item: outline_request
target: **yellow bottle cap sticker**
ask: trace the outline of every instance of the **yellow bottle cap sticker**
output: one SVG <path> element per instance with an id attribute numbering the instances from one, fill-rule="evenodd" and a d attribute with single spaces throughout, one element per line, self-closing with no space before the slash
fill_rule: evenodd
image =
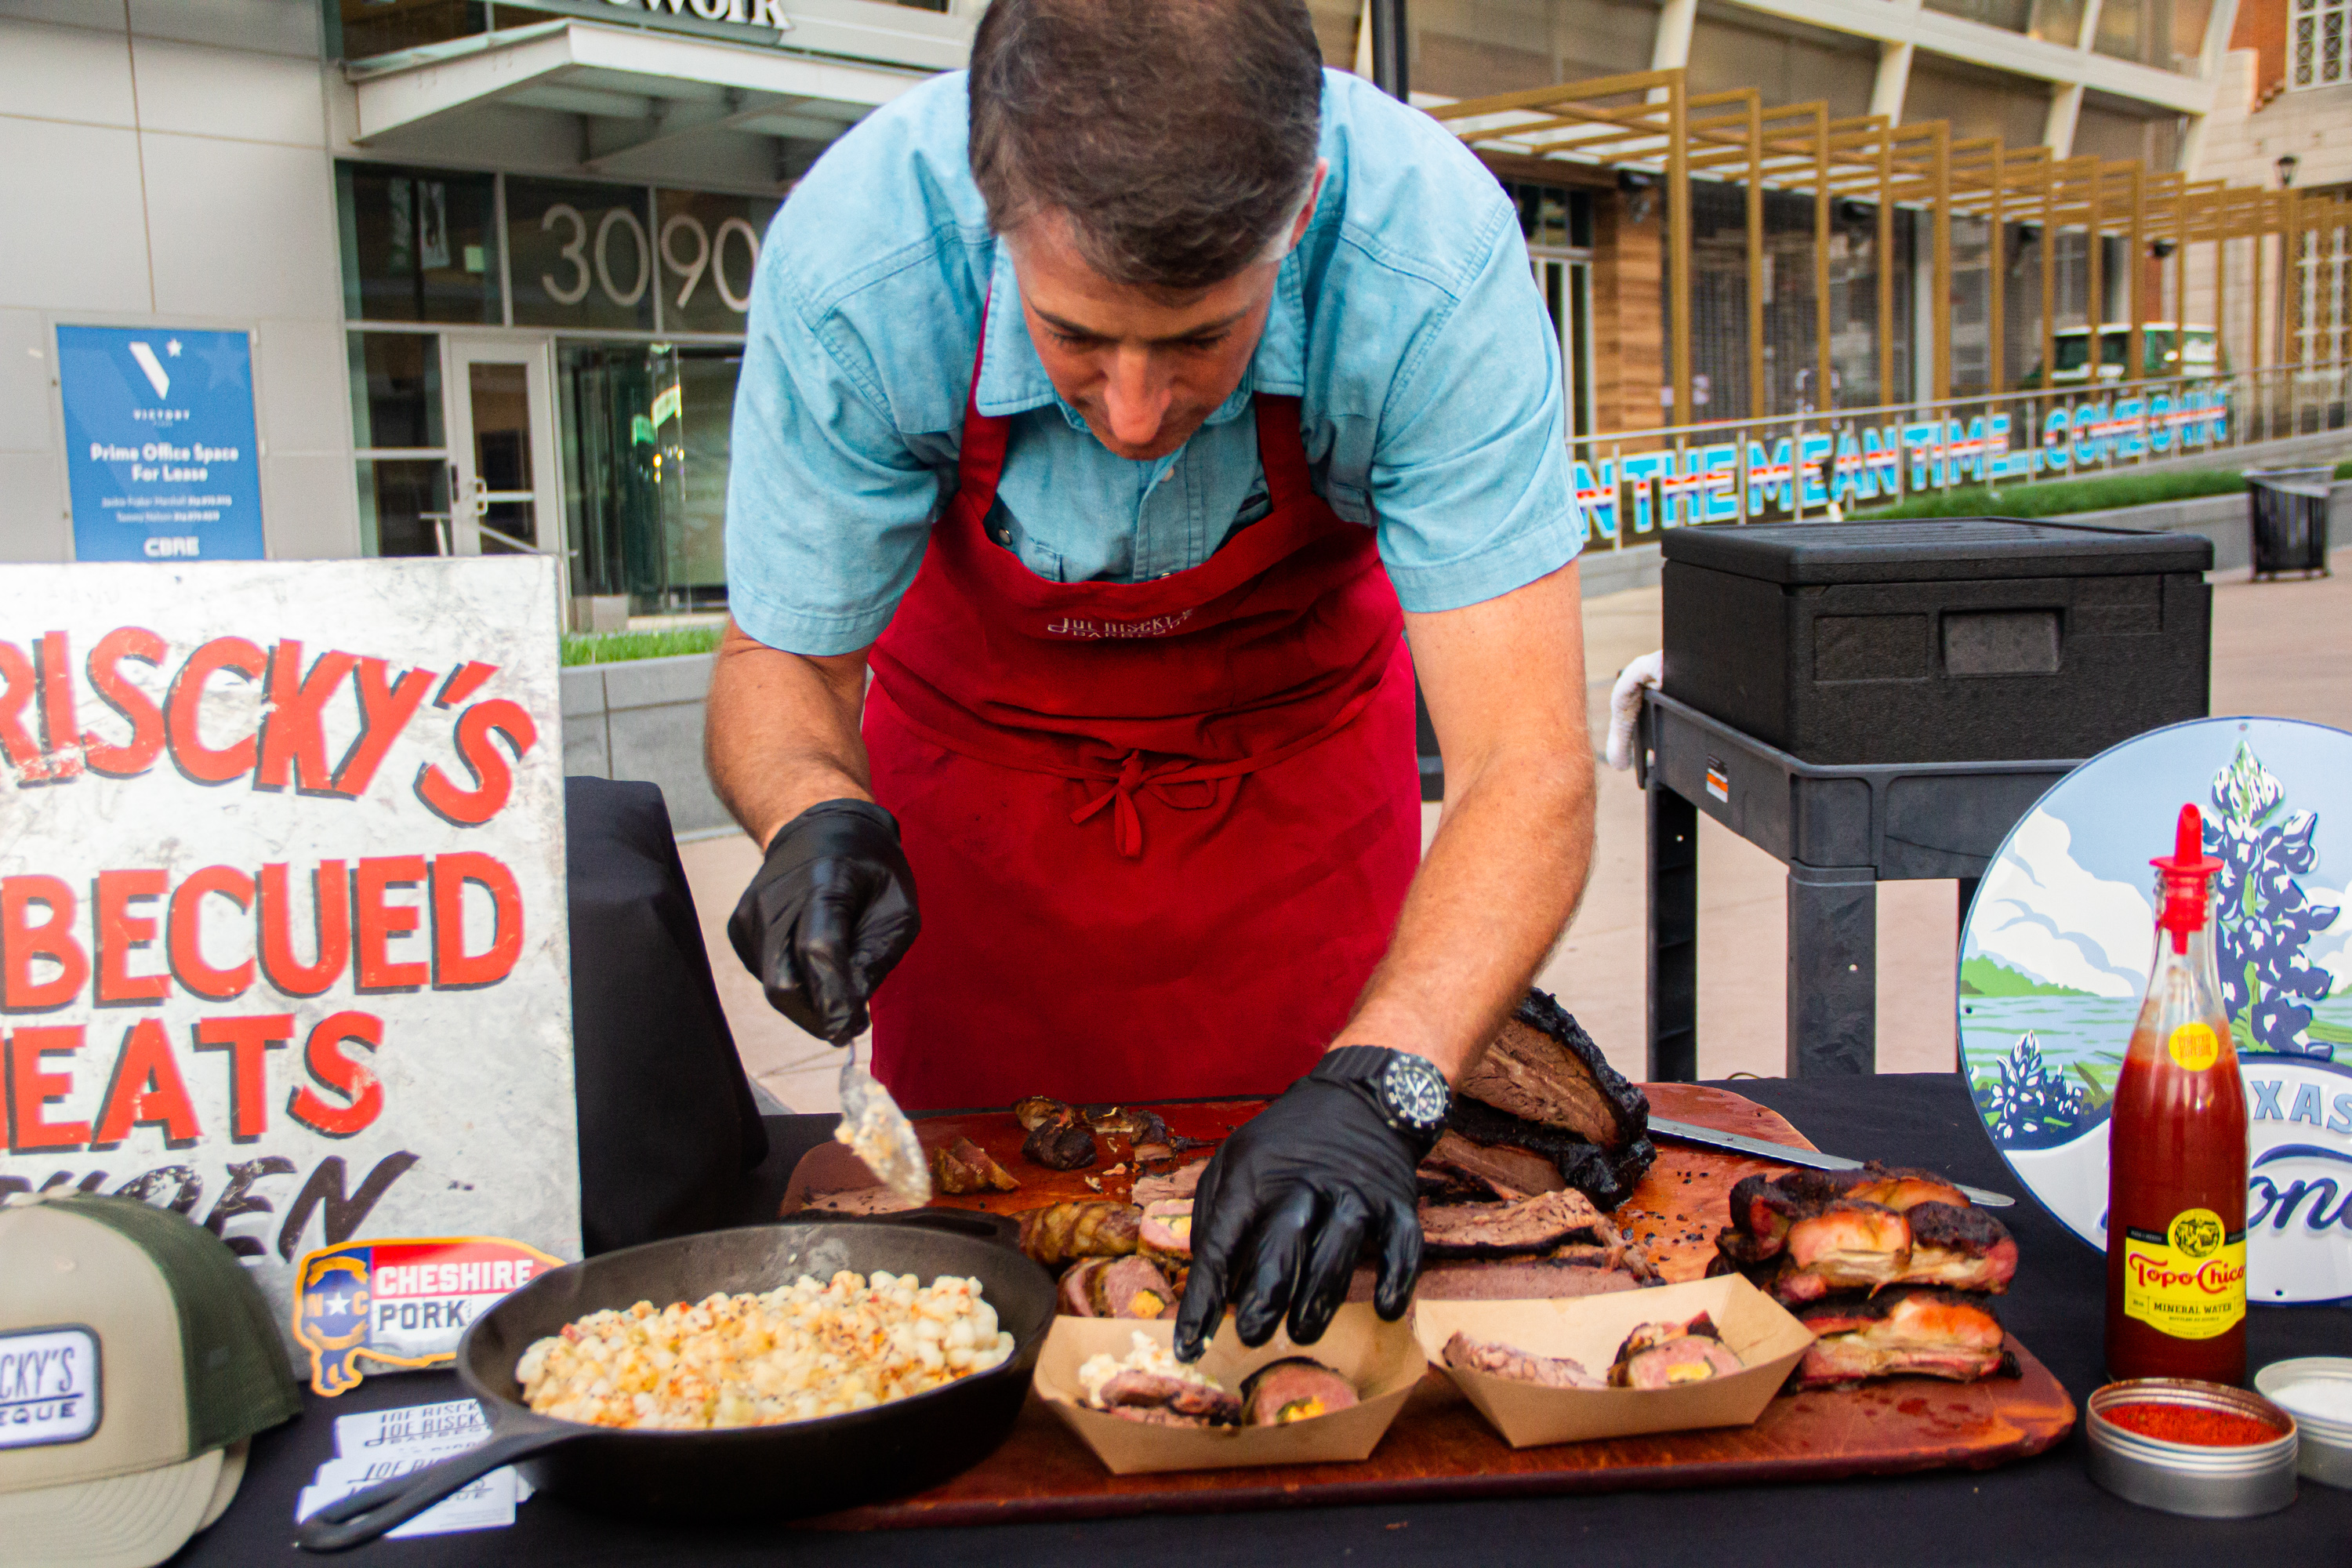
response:
<path id="1" fill-rule="evenodd" d="M 2219 1041 L 2215 1031 L 2203 1022 L 2191 1022 L 2179 1026 L 2168 1036 L 2168 1047 L 2172 1059 L 2183 1068 L 2193 1071 L 2202 1071 L 2211 1067 L 2219 1057 Z"/>

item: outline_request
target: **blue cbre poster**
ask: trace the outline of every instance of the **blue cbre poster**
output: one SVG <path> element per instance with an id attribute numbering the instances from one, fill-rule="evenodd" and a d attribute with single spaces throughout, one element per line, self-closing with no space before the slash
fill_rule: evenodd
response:
<path id="1" fill-rule="evenodd" d="M 142 560 L 259 560 L 264 554 L 249 338 L 243 332 L 60 325 L 58 333 L 76 559 L 84 562 Z"/>

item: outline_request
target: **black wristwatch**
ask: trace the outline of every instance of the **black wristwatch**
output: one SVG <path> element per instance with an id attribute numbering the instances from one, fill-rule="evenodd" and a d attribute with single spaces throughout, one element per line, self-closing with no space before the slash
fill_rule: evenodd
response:
<path id="1" fill-rule="evenodd" d="M 1443 1133 L 1453 1094 L 1442 1073 L 1432 1061 L 1416 1054 L 1372 1046 L 1350 1046 L 1327 1051 L 1308 1076 L 1318 1080 L 1349 1084 L 1363 1091 L 1391 1126 L 1414 1142 L 1419 1152 L 1425 1154 Z"/>

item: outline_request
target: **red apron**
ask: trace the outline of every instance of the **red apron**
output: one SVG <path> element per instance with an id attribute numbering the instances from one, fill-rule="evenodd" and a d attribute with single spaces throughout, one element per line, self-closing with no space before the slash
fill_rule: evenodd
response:
<path id="1" fill-rule="evenodd" d="M 1139 584 L 1046 582 L 986 535 L 1011 423 L 967 405 L 957 490 L 935 528 L 918 575 L 870 655 L 875 679 L 863 721 L 877 799 L 897 815 L 923 910 L 923 932 L 873 999 L 875 1072 L 912 1110 L 995 1105 L 1032 1093 L 1086 1102 L 1273 1093 L 1307 1070 L 1340 1029 L 1390 940 L 1420 852 L 1412 680 L 1397 598 L 1379 560 L 1373 530 L 1342 521 L 1310 488 L 1295 398 L 1257 395 L 1254 408 L 1271 510 L 1196 568 Z"/>

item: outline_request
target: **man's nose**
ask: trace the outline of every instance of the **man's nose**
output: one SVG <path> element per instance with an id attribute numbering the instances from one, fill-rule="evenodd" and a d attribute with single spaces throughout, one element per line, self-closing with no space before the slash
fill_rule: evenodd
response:
<path id="1" fill-rule="evenodd" d="M 1153 363 L 1154 357 L 1148 349 L 1122 347 L 1114 351 L 1105 384 L 1106 412 L 1112 435 L 1121 443 L 1131 446 L 1146 446 L 1157 437 L 1172 399 L 1172 383 Z"/>

